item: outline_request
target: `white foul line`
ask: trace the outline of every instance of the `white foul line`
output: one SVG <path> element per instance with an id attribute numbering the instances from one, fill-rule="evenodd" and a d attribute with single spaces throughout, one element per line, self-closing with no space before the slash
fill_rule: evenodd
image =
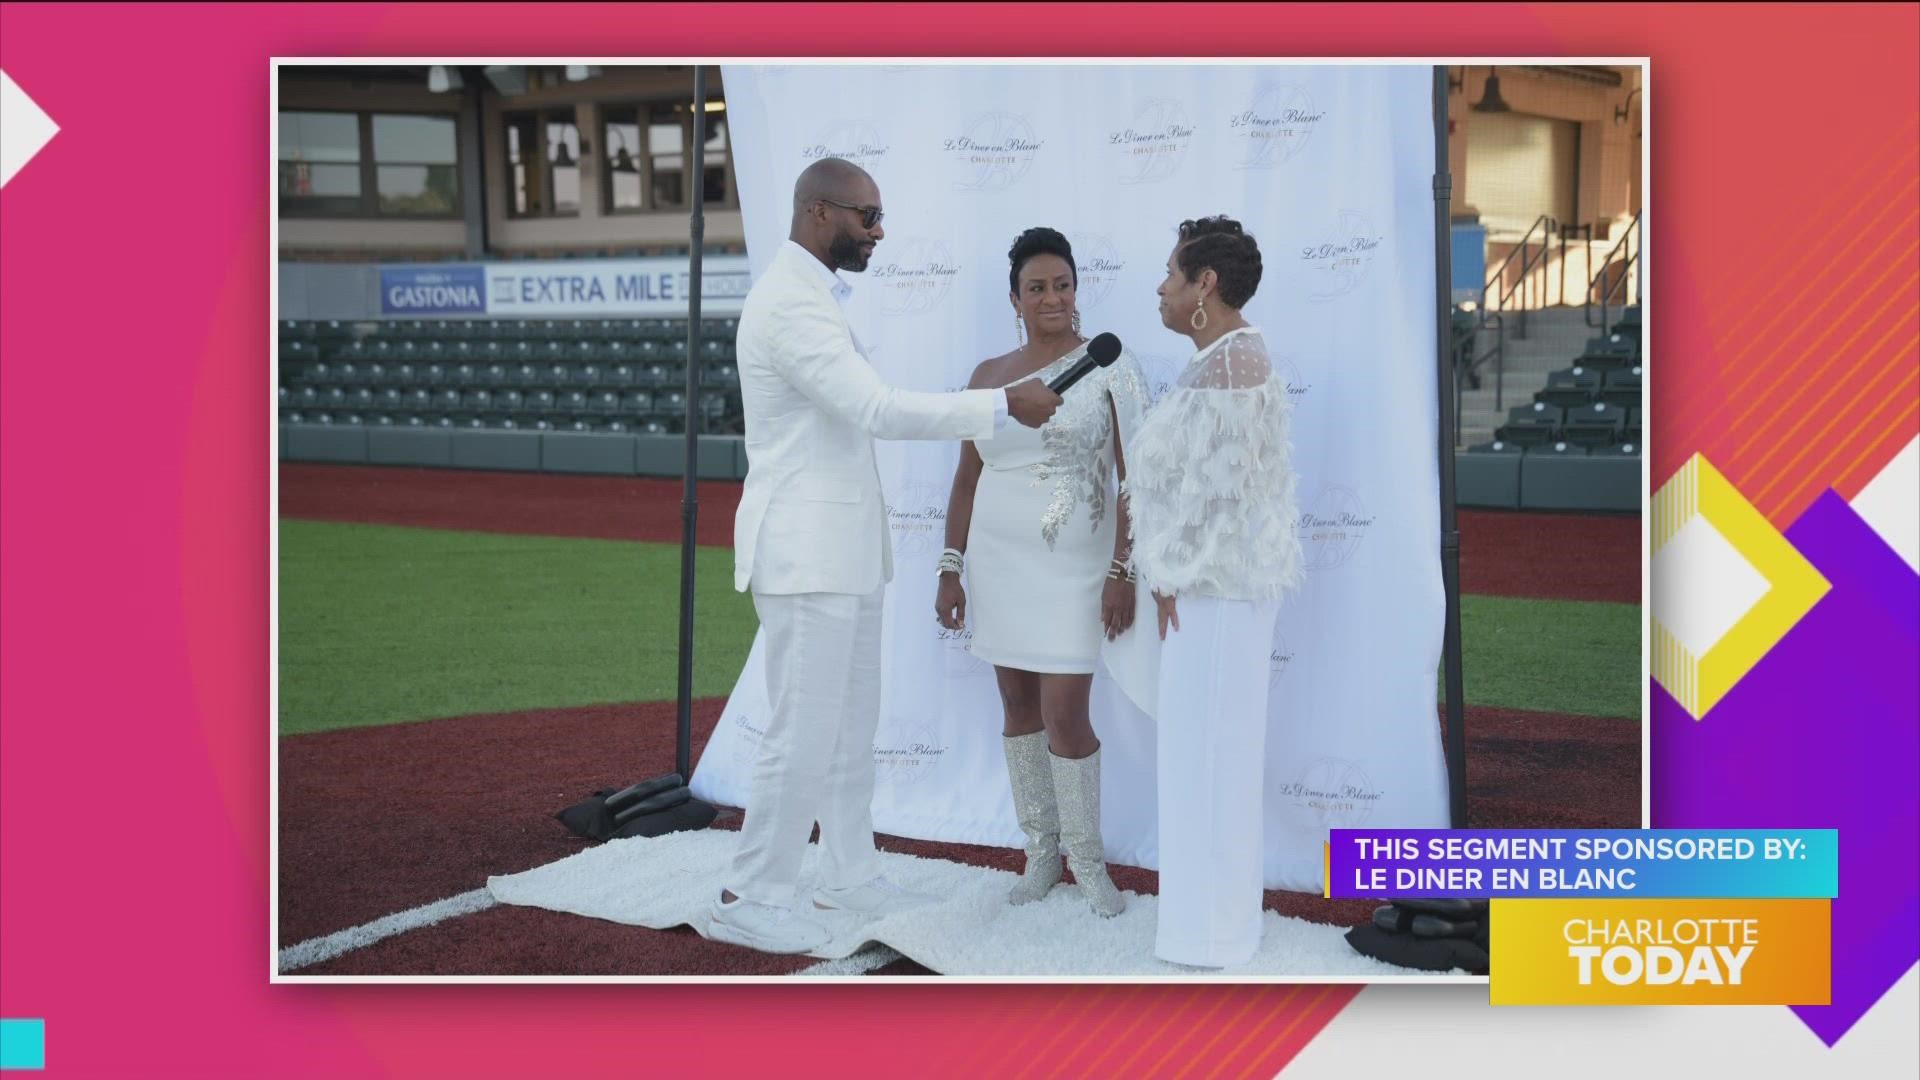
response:
<path id="1" fill-rule="evenodd" d="M 365 924 L 299 943 L 281 950 L 279 954 L 279 970 L 283 974 L 326 961 L 407 931 L 436 924 L 444 920 L 477 912 L 496 906 L 497 902 L 487 888 L 483 887 L 438 901 L 389 915 Z"/>

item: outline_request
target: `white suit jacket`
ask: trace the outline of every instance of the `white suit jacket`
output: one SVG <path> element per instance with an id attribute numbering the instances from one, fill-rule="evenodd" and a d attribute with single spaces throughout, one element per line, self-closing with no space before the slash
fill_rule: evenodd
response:
<path id="1" fill-rule="evenodd" d="M 871 439 L 981 440 L 992 436 L 1000 394 L 987 389 L 942 394 L 907 391 L 887 386 L 869 364 L 833 292 L 833 277 L 804 249 L 788 241 L 748 294 L 738 326 L 737 350 L 749 467 L 735 522 L 735 588 L 764 594 L 831 593 L 866 595 L 892 579 L 890 529 Z"/>

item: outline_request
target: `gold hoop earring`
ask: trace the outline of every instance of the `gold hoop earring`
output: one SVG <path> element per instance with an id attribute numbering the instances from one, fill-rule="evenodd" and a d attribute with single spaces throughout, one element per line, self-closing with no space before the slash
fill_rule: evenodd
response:
<path id="1" fill-rule="evenodd" d="M 1016 313 L 1015 319 L 1017 340 L 1020 346 L 1024 346 L 1027 342 L 1027 337 L 1024 319 Z"/>
<path id="2" fill-rule="evenodd" d="M 1076 336 L 1081 335 L 1082 331 L 1081 315 L 1076 309 L 1072 315 L 1072 328 Z"/>
<path id="3" fill-rule="evenodd" d="M 1204 330 L 1208 323 L 1208 316 L 1204 306 L 1204 297 L 1196 306 L 1190 320 L 1190 325 L 1194 331 Z"/>

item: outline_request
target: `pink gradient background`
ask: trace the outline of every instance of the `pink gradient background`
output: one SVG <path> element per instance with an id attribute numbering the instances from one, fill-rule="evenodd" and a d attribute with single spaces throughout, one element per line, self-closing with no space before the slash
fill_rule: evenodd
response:
<path id="1" fill-rule="evenodd" d="M 1223 40 L 1239 55 L 1652 55 L 1659 348 L 1671 359 L 1655 383 L 1654 484 L 1718 438 L 1691 409 L 1731 378 L 1727 335 L 1793 260 L 1767 243 L 1777 190 L 1821 187 L 1837 164 L 1881 159 L 1894 135 L 1871 108 L 1841 108 L 1823 92 L 1874 103 L 1911 100 L 1917 11 L 1905 6 L 1836 18 L 1831 7 L 1727 12 L 1705 8 L 1390 5 L 1255 9 L 1180 6 L 902 8 L 765 6 L 746 15 L 693 6 L 0 7 L 0 64 L 63 129 L 0 196 L 0 816 L 1 1016 L 46 1018 L 49 1073 L 554 1074 L 625 1062 L 650 1070 L 704 1067 L 717 1043 L 736 1069 L 831 1062 L 853 1045 L 872 1066 L 924 1073 L 1032 1066 L 1112 1068 L 1158 1037 L 1202 1043 L 1201 1071 L 1271 1073 L 1287 1062 L 1358 988 L 870 986 L 273 987 L 268 984 L 268 617 L 270 56 L 978 54 L 1222 55 Z M 1866 446 L 1864 476 L 1913 436 L 1910 411 Z M 1748 98 L 1751 72 L 1803 71 L 1792 92 Z M 1900 333 L 1882 365 L 1912 356 Z M 1784 525 L 1804 502 L 1770 514 Z M 1841 478 L 1806 475 L 1816 490 Z"/>

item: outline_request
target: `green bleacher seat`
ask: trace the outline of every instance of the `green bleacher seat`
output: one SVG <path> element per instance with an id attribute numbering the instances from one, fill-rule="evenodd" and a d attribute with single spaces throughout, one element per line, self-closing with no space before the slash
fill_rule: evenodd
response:
<path id="1" fill-rule="evenodd" d="M 1584 446 L 1605 445 L 1618 440 L 1625 427 L 1626 418 L 1625 410 L 1615 405 L 1600 402 L 1583 408 L 1569 411 L 1564 430 L 1566 440 Z"/>
<path id="2" fill-rule="evenodd" d="M 1635 367 L 1607 372 L 1598 399 L 1604 402 L 1631 409 L 1639 407 L 1642 395 L 1642 367 Z"/>

